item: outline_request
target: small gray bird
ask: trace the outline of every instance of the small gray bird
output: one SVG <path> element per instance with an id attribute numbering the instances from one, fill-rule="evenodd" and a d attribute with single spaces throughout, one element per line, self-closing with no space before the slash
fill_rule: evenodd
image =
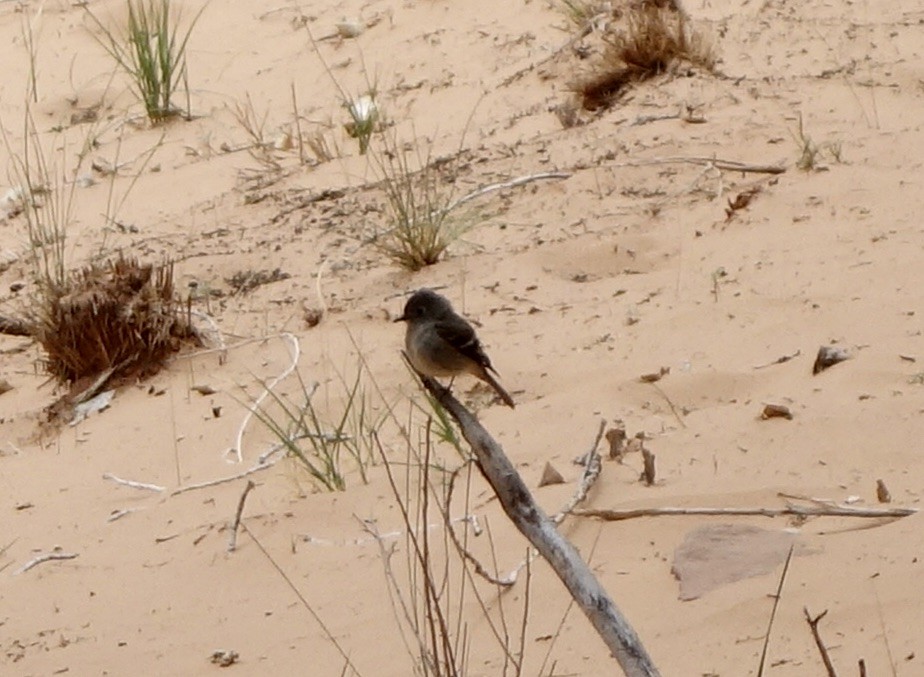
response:
<path id="1" fill-rule="evenodd" d="M 497 373 L 483 349 L 472 326 L 454 311 L 448 300 L 430 289 L 421 289 L 413 294 L 406 303 L 403 313 L 395 322 L 403 321 L 407 323 L 405 342 L 407 355 L 411 364 L 418 372 L 431 377 L 453 377 L 462 373 L 469 373 L 490 385 L 511 409 L 515 406 L 512 398 L 490 372 Z"/>

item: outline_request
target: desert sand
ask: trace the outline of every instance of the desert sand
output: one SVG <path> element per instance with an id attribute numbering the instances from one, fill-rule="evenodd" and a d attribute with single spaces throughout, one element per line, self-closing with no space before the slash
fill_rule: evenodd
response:
<path id="1" fill-rule="evenodd" d="M 298 373 L 331 421 L 359 369 L 373 417 L 384 417 L 378 436 L 400 478 L 407 456 L 401 428 L 419 440 L 428 405 L 400 358 L 404 327 L 393 323 L 409 290 L 436 286 L 473 322 L 517 407 L 510 411 L 468 378 L 453 387 L 503 445 L 543 507 L 553 513 L 569 499 L 601 420 L 642 434 L 658 465 L 655 484 L 639 482 L 640 454 L 608 461 L 583 507 L 784 507 L 780 492 L 867 507 L 918 507 L 924 483 L 922 151 L 924 147 L 924 4 L 917 2 L 687 1 L 690 18 L 715 41 L 716 73 L 687 67 L 633 86 L 612 105 L 565 127 L 557 111 L 601 55 L 598 31 L 572 43 L 578 28 L 551 2 L 208 2 L 191 35 L 187 53 L 191 118 L 151 127 L 80 3 L 50 0 L 0 3 L 3 192 L 14 187 L 13 157 L 21 146 L 27 101 L 46 153 L 67 176 L 87 138 L 96 140 L 80 172 L 67 239 L 68 266 L 75 269 L 102 252 L 175 262 L 178 289 L 219 328 L 226 351 L 188 348 L 151 379 L 119 386 L 109 407 L 74 426 L 45 427 L 45 409 L 65 392 L 41 371 L 41 350 L 29 338 L 1 336 L 2 376 L 13 388 L 0 397 L 0 669 L 4 675 L 198 675 L 219 671 L 212 652 L 233 650 L 235 675 L 411 675 L 416 661 L 402 640 L 378 547 L 362 521 L 387 534 L 405 529 L 381 459 L 369 464 L 366 480 L 347 462 L 345 491 L 324 492 L 291 457 L 253 475 L 235 552 L 228 552 L 229 530 L 246 478 L 171 496 L 177 488 L 241 473 L 274 443 L 272 432 L 251 418 L 237 459 L 231 451 L 253 398 L 290 365 L 293 339 L 299 344 Z M 645 517 L 612 523 L 570 516 L 562 526 L 638 633 L 663 675 L 756 675 L 783 563 L 683 601 L 672 567 L 676 550 L 699 528 L 733 524 L 784 535 L 776 555 L 795 543 L 769 640 L 765 675 L 819 675 L 824 669 L 803 612 L 828 612 L 818 627 L 840 674 L 855 674 L 862 658 L 870 675 L 924 675 L 924 515 L 889 520 L 847 517 Z M 470 227 L 438 264 L 410 273 L 386 258 L 370 238 L 388 227 L 376 166 L 345 131 L 344 96 L 358 97 L 372 86 L 390 133 L 443 163 L 444 186 L 458 197 L 494 183 L 551 171 L 567 174 L 489 193 L 470 202 Z M 474 582 L 494 619 L 503 607 L 516 648 L 528 597 L 522 675 L 617 675 L 617 665 L 544 562 L 536 560 L 509 591 Z M 528 548 L 475 475 L 468 508 L 492 533 L 468 537 L 488 569 L 505 574 L 522 560 Z M 21 215 L 0 222 L 2 314 L 21 314 L 35 291 Z M 512 675 L 471 591 L 462 607 L 469 643 L 466 675 Z M 844 348 L 851 358 L 813 376 L 815 353 L 822 344 Z M 270 148 L 258 153 L 236 110 L 249 105 Z M 820 151 L 813 168 L 800 170 L 799 119 Z M 324 139 L 333 157 L 322 161 L 291 141 L 298 134 Z M 85 3 L 102 21 L 119 22 L 125 4 L 110 0 Z M 231 284 L 236 275 L 278 271 L 273 281 L 244 292 Z M 406 538 L 389 539 L 397 579 L 406 585 Z M 781 174 L 741 173 L 711 160 L 786 167 Z M 561 471 L 566 484 L 537 487 L 546 462 Z M 461 462 L 449 445 L 435 443 L 433 453 L 450 470 Z M 301 385 L 293 373 L 273 390 L 297 401 Z M 766 403 L 787 406 L 793 418 L 760 419 Z M 75 558 L 21 567 L 54 549 Z M 727 215 L 728 201 L 753 188 L 751 203 Z M 355 38 L 337 35 L 344 17 L 364 27 Z M 161 486 L 160 492 L 134 488 L 105 476 Z M 888 487 L 892 503 L 878 505 L 876 480 Z M 31 26 L 35 69 L 30 67 L 26 25 Z M 115 179 L 89 167 L 118 167 Z M 655 384 L 639 378 L 669 369 Z M 187 20 L 201 6 L 183 2 Z"/>

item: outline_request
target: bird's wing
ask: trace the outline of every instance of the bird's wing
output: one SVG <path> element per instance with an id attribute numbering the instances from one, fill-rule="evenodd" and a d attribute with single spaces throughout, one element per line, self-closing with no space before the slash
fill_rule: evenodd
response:
<path id="1" fill-rule="evenodd" d="M 437 321 L 433 326 L 440 337 L 458 351 L 487 369 L 493 370 L 490 360 L 484 352 L 472 326 L 464 320 L 455 318 L 448 318 Z"/>

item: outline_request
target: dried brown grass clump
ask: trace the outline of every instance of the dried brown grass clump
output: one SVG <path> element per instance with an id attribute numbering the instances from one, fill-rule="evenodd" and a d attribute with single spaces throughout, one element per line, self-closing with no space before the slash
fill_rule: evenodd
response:
<path id="1" fill-rule="evenodd" d="M 178 350 L 184 340 L 193 339 L 195 335 L 175 295 L 172 264 L 143 264 L 133 258 L 121 256 L 102 264 L 91 264 L 65 278 L 59 284 L 45 278 L 31 318 L 33 334 L 45 352 L 45 365 L 48 372 L 61 381 L 72 384 L 81 379 L 96 378 L 109 372 L 109 378 L 134 374 L 149 375 L 157 371 L 169 355 Z"/>
<path id="2" fill-rule="evenodd" d="M 606 46 L 599 70 L 579 83 L 578 88 L 583 107 L 588 110 L 596 110 L 610 105 L 626 86 L 667 72 L 678 64 L 684 63 L 712 70 L 716 61 L 712 42 L 690 25 L 684 15 L 669 6 L 659 6 L 653 3 L 646 3 L 629 9 L 624 16 L 625 28 L 613 30 L 606 38 Z"/>

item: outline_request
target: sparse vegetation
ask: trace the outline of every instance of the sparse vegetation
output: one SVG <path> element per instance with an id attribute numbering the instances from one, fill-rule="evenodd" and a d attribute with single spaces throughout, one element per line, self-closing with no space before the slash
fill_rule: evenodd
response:
<path id="1" fill-rule="evenodd" d="M 610 25 L 604 38 L 606 45 L 602 60 L 594 73 L 583 79 L 577 86 L 584 109 L 594 110 L 608 106 L 623 90 L 626 86 L 667 72 L 677 64 L 685 63 L 711 70 L 715 64 L 715 56 L 712 42 L 688 22 L 684 15 L 670 7 L 661 7 L 654 3 L 645 3 L 629 9 L 622 16 L 623 26 Z"/>
<path id="2" fill-rule="evenodd" d="M 384 148 L 374 154 L 386 200 L 387 229 L 376 234 L 375 241 L 378 248 L 401 267 L 414 271 L 440 261 L 449 246 L 463 235 L 472 225 L 472 214 L 458 211 L 453 200 L 453 189 L 445 180 L 439 168 L 429 155 L 422 155 L 419 139 L 408 145 L 400 144 L 395 137 L 385 136 Z"/>
<path id="3" fill-rule="evenodd" d="M 86 11 L 102 34 L 96 38 L 131 80 L 134 91 L 143 104 L 148 118 L 155 125 L 181 113 L 174 103 L 174 96 L 182 85 L 187 93 L 187 117 L 190 116 L 188 94 L 186 48 L 191 33 L 205 6 L 194 16 L 185 32 L 179 31 L 180 13 L 172 9 L 170 0 L 126 0 L 128 13 L 127 24 L 120 30 L 107 28 L 91 11 Z"/>
<path id="4" fill-rule="evenodd" d="M 605 28 L 608 21 L 618 16 L 620 11 L 613 9 L 612 3 L 599 0 L 560 0 L 559 7 L 573 25 L 582 32 L 589 32 L 598 28 Z"/>
<path id="5" fill-rule="evenodd" d="M 296 369 L 299 385 L 297 400 L 277 393 L 263 384 L 272 397 L 273 409 L 260 406 L 253 409 L 256 416 L 316 483 L 328 491 L 344 491 L 347 486 L 348 461 L 352 461 L 352 468 L 358 471 L 363 482 L 367 481 L 367 468 L 373 461 L 372 438 L 382 424 L 383 417 L 375 417 L 369 397 L 364 386 L 362 369 L 357 369 L 356 376 L 349 382 L 341 378 L 343 398 L 336 400 L 336 413 L 324 414 L 314 400 L 318 388 L 317 384 L 306 384 Z"/>
<path id="6" fill-rule="evenodd" d="M 44 276 L 39 279 L 39 299 L 30 314 L 33 335 L 44 350 L 45 369 L 62 382 L 72 384 L 80 379 L 95 378 L 107 373 L 112 377 L 131 373 L 146 375 L 157 369 L 169 355 L 178 350 L 183 340 L 194 336 L 174 291 L 173 268 L 169 263 L 157 265 L 142 263 L 135 259 L 121 255 L 103 264 L 91 264 L 62 278 Z"/>
<path id="7" fill-rule="evenodd" d="M 827 141 L 817 144 L 806 132 L 804 127 L 802 114 L 799 112 L 797 130 L 792 134 L 798 148 L 798 157 L 796 163 L 797 168 L 804 171 L 812 171 L 819 168 L 819 161 L 825 157 L 835 162 L 842 162 L 842 146 L 841 142 Z"/>
<path id="8" fill-rule="evenodd" d="M 476 629 L 485 631 L 487 642 L 477 644 L 479 660 L 485 661 L 492 654 L 501 660 L 495 674 L 522 674 L 530 600 L 530 573 L 528 569 L 522 601 L 506 601 L 501 591 L 510 583 L 486 582 L 492 575 L 474 557 L 467 548 L 474 548 L 473 536 L 484 535 L 475 520 L 452 518 L 461 509 L 468 515 L 475 465 L 467 460 L 454 470 L 445 469 L 436 455 L 434 440 L 445 440 L 460 454 L 465 455 L 445 412 L 431 399 L 436 419 L 428 417 L 415 438 L 405 434 L 405 458 L 399 463 L 391 461 L 380 446 L 379 450 L 393 496 L 398 505 L 403 523 L 404 561 L 400 573 L 392 562 L 395 550 L 387 547 L 374 525 L 367 522 L 367 528 L 378 540 L 393 612 L 407 651 L 416 664 L 414 674 L 437 677 L 454 677 L 471 674 L 471 655 Z M 492 536 L 488 525 L 486 539 L 482 539 L 480 547 L 497 567 Z"/>

